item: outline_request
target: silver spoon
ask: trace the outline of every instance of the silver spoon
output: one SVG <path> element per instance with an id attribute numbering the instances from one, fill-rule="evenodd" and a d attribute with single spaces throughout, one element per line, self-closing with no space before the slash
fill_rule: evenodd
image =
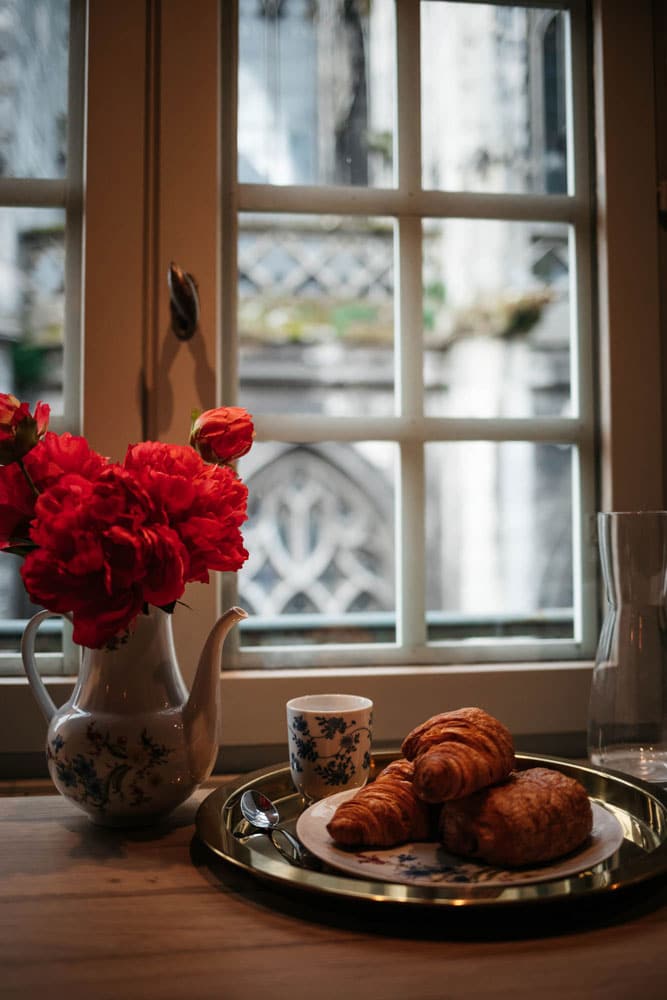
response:
<path id="1" fill-rule="evenodd" d="M 256 828 L 267 832 L 278 851 L 289 861 L 296 864 L 303 865 L 307 854 L 310 861 L 310 852 L 306 852 L 302 844 L 287 830 L 280 825 L 280 818 L 278 808 L 270 799 L 257 789 L 248 789 L 242 794 L 240 802 L 240 809 L 247 822 Z M 291 853 L 280 842 L 280 838 L 285 838 L 291 848 Z"/>

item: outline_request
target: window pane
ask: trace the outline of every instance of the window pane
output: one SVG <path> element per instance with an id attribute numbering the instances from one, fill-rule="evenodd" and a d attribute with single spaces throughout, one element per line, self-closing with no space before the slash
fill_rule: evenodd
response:
<path id="1" fill-rule="evenodd" d="M 0 176 L 33 178 L 64 177 L 66 168 L 69 5 L 68 0 L 4 0 L 0 5 Z"/>
<path id="2" fill-rule="evenodd" d="M 427 600 L 430 639 L 480 635 L 479 624 L 484 623 L 487 635 L 573 636 L 572 447 L 516 442 L 458 442 L 426 445 L 428 499 L 426 525 L 426 547 L 430 555 L 427 568 Z"/>
<path id="3" fill-rule="evenodd" d="M 306 0 L 239 0 L 239 42 L 238 173 L 240 182 L 279 184 L 340 184 L 386 186 L 392 185 L 394 98 L 395 87 L 394 0 L 320 0 L 316 5 Z"/>
<path id="4" fill-rule="evenodd" d="M 426 219 L 423 225 L 424 253 L 424 315 L 426 411 L 429 415 L 478 417 L 569 416 L 571 396 L 570 375 L 570 264 L 567 226 L 555 224 L 453 219 L 444 221 Z"/>
<path id="5" fill-rule="evenodd" d="M 49 403 L 54 413 L 63 413 L 62 369 L 64 301 L 64 211 L 53 209 L 6 209 L 0 209 L 0 392 L 10 392 L 33 406 L 39 399 Z M 38 610 L 27 598 L 19 573 L 21 561 L 17 556 L 0 554 L 0 649 L 18 650 L 24 620 Z M 38 650 L 60 648 L 61 624 L 53 623 L 40 630 Z"/>
<path id="6" fill-rule="evenodd" d="M 363 413 L 389 415 L 393 409 L 393 224 L 390 220 L 296 216 L 241 215 L 239 226 L 239 314 L 241 403 L 253 413 L 303 412 L 336 415 Z"/>
<path id="7" fill-rule="evenodd" d="M 365 442 L 354 445 L 335 443 L 312 446 L 259 443 L 239 463 L 239 473 L 249 487 L 249 519 L 243 530 L 250 557 L 238 575 L 239 601 L 252 617 L 241 628 L 243 645 L 302 643 L 394 641 L 394 491 L 395 445 L 378 442 Z"/>
<path id="8" fill-rule="evenodd" d="M 568 192 L 565 67 L 565 13 L 546 9 L 428 0 L 422 3 L 421 46 L 423 186 L 430 189 L 531 193 L 564 193 Z"/>
<path id="9" fill-rule="evenodd" d="M 40 399 L 49 404 L 56 415 L 63 413 L 63 386 L 62 382 L 65 254 L 64 243 L 65 214 L 61 209 L 0 208 L 0 391 L 10 392 L 32 403 Z"/>

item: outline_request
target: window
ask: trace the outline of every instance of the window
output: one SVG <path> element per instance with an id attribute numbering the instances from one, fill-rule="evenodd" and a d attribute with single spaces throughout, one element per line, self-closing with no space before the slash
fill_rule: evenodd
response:
<path id="1" fill-rule="evenodd" d="M 237 579 L 254 612 L 246 630 L 236 629 L 224 652 L 223 744 L 283 743 L 282 705 L 291 692 L 345 688 L 367 691 L 378 705 L 379 739 L 396 740 L 408 717 L 417 720 L 437 704 L 483 703 L 516 720 L 515 732 L 544 734 L 582 730 L 597 623 L 596 545 L 588 515 L 609 502 L 647 503 L 655 485 L 643 467 L 630 487 L 625 455 L 609 463 L 606 441 L 619 441 L 628 400 L 616 389 L 611 413 L 603 407 L 596 426 L 594 360 L 608 385 L 609 371 L 593 351 L 593 204 L 590 153 L 591 44 L 586 4 L 481 5 L 442 3 L 317 5 L 318 10 L 351 15 L 325 25 L 329 52 L 334 37 L 347 53 L 317 67 L 313 4 L 223 4 L 221 111 L 221 401 L 245 403 L 255 413 L 259 440 L 241 467 L 257 509 L 268 503 L 268 518 L 255 509 L 247 531 L 254 557 Z M 544 323 L 542 347 L 558 346 L 561 369 L 558 393 L 540 383 L 538 352 L 524 332 L 536 301 L 520 301 L 508 345 L 525 351 L 513 374 L 520 384 L 499 403 L 475 383 L 475 354 L 454 402 L 433 367 L 424 307 L 436 311 L 457 269 L 432 266 L 425 247 L 447 241 L 473 260 L 490 247 L 521 262 L 519 291 L 544 291 L 559 339 L 555 346 Z M 420 19 L 462 17 L 459 29 L 479 40 L 482 16 L 493 24 L 478 62 L 498 43 L 524 60 L 503 82 L 506 97 L 527 90 L 528 147 L 515 120 L 492 123 L 503 144 L 481 156 L 443 156 L 435 139 L 458 109 L 453 95 L 444 124 L 428 91 L 418 43 Z M 488 587 L 482 622 L 468 612 L 481 603 L 479 588 L 468 606 L 431 599 L 424 565 L 439 570 L 424 532 L 446 524 L 425 502 L 440 461 L 472 480 L 479 451 L 516 516 L 504 539 L 489 518 L 460 504 L 485 555 L 476 574 Z M 302 547 L 316 539 L 324 468 L 330 485 L 345 481 L 349 508 L 336 515 L 375 526 L 365 566 L 386 581 L 383 607 L 369 608 L 357 592 L 346 612 L 327 611 L 326 596 L 344 576 L 322 554 L 325 600 L 287 590 L 280 605 L 281 577 L 268 552 L 293 532 Z M 502 607 L 503 592 L 503 551 L 511 550 L 520 585 L 528 575 L 532 599 L 540 570 L 532 550 L 541 526 L 527 523 L 512 494 L 527 477 L 538 494 L 549 500 L 541 515 L 554 529 L 552 549 L 544 554 L 543 605 L 531 620 L 531 606 Z M 363 365 L 353 340 L 307 338 L 317 378 L 305 384 L 298 328 L 370 324 L 385 361 Z M 333 295 L 326 323 L 313 310 L 313 287 L 341 270 L 340 246 L 357 264 L 343 273 L 345 297 Z M 614 90 L 640 55 L 636 48 L 595 94 L 610 136 L 629 124 L 611 120 Z M 355 283 L 365 269 L 375 295 L 383 283 L 395 298 L 358 317 Z M 607 41 L 627 29 L 622 16 L 613 22 L 595 9 L 596 53 L 608 57 Z M 182 376 L 192 379 L 193 360 L 182 350 L 164 385 L 178 393 Z M 615 468 L 614 497 L 597 491 L 596 464 L 601 452 L 605 469 Z M 619 191 L 600 218 L 601 238 L 627 198 Z M 377 556 L 382 529 L 394 539 L 394 567 Z M 375 510 L 364 509 L 357 487 L 372 476 Z M 300 462 L 310 461 L 312 496 L 300 492 Z M 633 8 L 633 44 L 650 46 L 650 23 L 639 33 Z M 257 732 L 243 731 L 250 698 L 257 714 Z M 312 126 L 303 130 L 297 104 L 299 86 L 310 103 L 302 112 Z M 325 113 L 342 115 L 338 132 L 325 129 Z M 380 107 L 372 102 L 374 72 L 382 79 Z M 608 150 L 599 149 L 602 177 L 609 177 Z M 642 182 L 653 196 L 650 154 Z M 373 411 L 367 386 L 357 374 L 373 375 Z M 335 71 L 343 75 L 335 89 L 321 83 Z M 369 96 L 365 109 L 357 96 L 362 77 Z M 522 50 L 519 41 L 530 22 L 532 43 Z M 327 111 L 326 99 L 334 89 L 341 105 Z M 358 60 L 360 36 L 367 56 L 362 73 Z M 322 382 L 335 388 L 324 408 Z M 299 44 L 308 50 L 310 62 L 296 59 Z M 288 72 L 297 62 L 302 71 L 295 84 Z M 324 255 L 328 267 L 303 268 Z M 422 26 L 423 54 L 433 33 Z M 655 214 L 646 204 L 646 224 L 655 226 Z M 366 146 L 358 141 L 366 115 Z M 303 138 L 317 134 L 317 151 Z M 274 110 L 256 96 L 263 89 Z M 646 336 L 656 338 L 654 318 Z"/>
<path id="2" fill-rule="evenodd" d="M 49 3 L 24 0 L 1 0 L 0 5 L 0 134 L 2 138 L 0 160 L 0 390 L 34 401 L 41 399 L 50 404 L 52 428 L 77 430 L 80 395 L 78 372 L 79 312 L 77 297 L 80 291 L 82 202 L 81 197 L 82 87 L 83 73 L 83 6 L 75 0 L 53 0 Z M 17 653 L 24 620 L 37 610 L 28 601 L 18 573 L 19 561 L 5 555 L 0 563 L 0 675 L 22 673 Z M 46 625 L 40 638 L 44 669 L 55 673 L 64 670 L 62 624 L 55 620 Z"/>
<path id="3" fill-rule="evenodd" d="M 319 27 L 303 15 L 320 4 L 252 3 L 265 16 L 266 88 L 281 85 L 283 121 L 294 125 L 261 152 L 262 120 L 244 120 L 244 4 L 200 0 L 195 20 L 188 4 L 125 5 L 98 0 L 88 10 L 83 429 L 98 449 L 121 457 L 128 442 L 147 436 L 184 441 L 191 409 L 237 400 L 254 408 L 259 438 L 243 472 L 278 539 L 291 530 L 299 545 L 310 545 L 319 520 L 333 516 L 351 526 L 324 567 L 320 603 L 303 587 L 280 600 L 275 566 L 249 566 L 240 582 L 256 621 L 224 648 L 222 740 L 228 768 L 259 761 L 248 746 L 269 746 L 270 760 L 284 749 L 284 701 L 295 693 L 346 688 L 368 694 L 377 704 L 377 743 L 394 744 L 411 725 L 443 705 L 483 704 L 535 748 L 583 728 L 596 624 L 596 549 L 587 518 L 596 508 L 662 507 L 662 435 L 657 292 L 651 4 L 593 5 L 590 37 L 586 3 L 514 5 L 403 1 L 345 5 L 355 15 L 328 25 L 323 41 L 334 33 L 348 60 L 305 67 L 298 84 L 312 92 L 318 127 L 302 128 L 293 113 L 286 68 L 295 55 L 280 48 L 290 22 L 290 45 L 309 49 Z M 470 35 L 477 59 L 493 69 L 506 117 L 492 122 L 494 142 L 482 147 L 473 127 L 459 149 L 447 131 L 458 114 L 483 131 L 454 93 L 440 106 L 425 61 L 438 17 L 457 20 L 449 62 L 469 101 L 476 87 L 456 40 Z M 190 343 L 178 344 L 169 330 L 166 272 L 171 259 L 197 278 L 201 300 L 200 330 Z M 13 753 L 39 753 L 44 734 L 24 687 L 6 683 L 1 731 Z M 188 592 L 189 613 L 175 618 L 180 661 L 187 678 L 219 602 L 214 586 Z M 516 293 L 507 309 L 477 307 L 487 287 L 479 259 L 500 270 L 516 261 Z M 275 343 L 271 324 L 286 302 L 266 300 L 255 313 L 249 291 L 263 287 L 262 296 L 291 285 L 298 267 L 313 260 Z M 347 74 L 348 89 L 335 88 L 339 129 L 320 130 L 332 88 L 305 87 L 306 72 Z M 332 609 L 326 595 L 341 588 L 347 564 L 370 581 Z M 593 75 L 597 202 L 592 201 L 588 113 Z M 468 309 L 487 332 L 483 367 L 479 355 L 484 337 L 461 336 Z M 553 531 L 552 547 L 536 557 L 537 511 Z M 332 292 L 323 323 L 307 290 Z M 544 379 L 544 354 L 557 353 L 557 389 Z M 285 331 L 322 327 L 337 334 L 304 340 Z M 280 517 L 300 509 L 309 513 L 311 529 Z M 596 219 L 601 263 L 593 274 L 592 223 Z M 269 552 L 274 539 L 256 533 L 252 553 Z M 434 494 L 430 484 L 454 481 L 459 494 Z M 392 85 L 364 102 L 378 74 Z M 234 581 L 223 581 L 222 604 L 232 603 Z M 350 546 L 353 529 L 365 532 L 366 548 Z M 329 515 L 325 506 L 335 492 L 343 504 Z M 300 495 L 304 466 L 310 471 L 308 496 Z M 599 299 L 599 341 L 593 339 L 596 297 Z M 448 552 L 453 580 L 436 552 Z"/>
<path id="4" fill-rule="evenodd" d="M 251 614 L 240 630 L 239 666 L 268 666 L 292 644 L 292 663 L 430 663 L 590 657 L 596 640 L 595 559 L 587 527 L 595 510 L 594 458 L 584 445 L 593 435 L 591 240 L 587 35 L 584 9 L 433 0 L 396 4 L 394 0 L 261 3 L 239 0 L 237 33 L 226 36 L 223 58 L 238 65 L 238 107 L 221 139 L 238 216 L 222 234 L 230 267 L 237 260 L 238 288 L 223 274 L 228 294 L 238 296 L 236 325 L 225 330 L 223 369 L 238 370 L 238 386 L 226 386 L 256 417 L 259 442 L 239 466 L 250 486 L 249 561 L 238 575 L 239 601 Z"/>

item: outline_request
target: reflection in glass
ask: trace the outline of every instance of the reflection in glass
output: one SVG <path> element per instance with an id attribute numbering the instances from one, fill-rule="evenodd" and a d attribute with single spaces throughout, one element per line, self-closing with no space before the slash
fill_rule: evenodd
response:
<path id="1" fill-rule="evenodd" d="M 426 444 L 427 496 L 426 549 L 429 554 L 427 569 L 427 607 L 429 611 L 430 638 L 458 638 L 467 635 L 506 635 L 573 636 L 572 447 L 524 442 L 454 442 Z M 485 632 L 479 633 L 479 624 L 484 622 Z"/>
<path id="2" fill-rule="evenodd" d="M 365 414 L 388 415 L 393 409 L 393 223 L 388 220 L 299 216 L 241 215 L 238 252 L 239 276 L 240 402 L 252 412 L 296 412 L 335 415 Z"/>
<path id="3" fill-rule="evenodd" d="M 493 417 L 498 416 L 566 416 L 570 409 L 570 270 L 567 226 L 558 224 L 453 219 L 424 221 L 424 319 L 426 411 L 431 416 Z"/>
<path id="4" fill-rule="evenodd" d="M 251 556 L 238 574 L 239 602 L 252 615 L 242 631 L 242 642 L 247 645 L 297 643 L 394 641 L 394 481 L 395 445 L 376 441 L 356 444 L 289 445 L 259 442 L 239 463 L 239 473 L 249 487 L 249 519 L 244 528 L 245 545 Z"/>
<path id="5" fill-rule="evenodd" d="M 31 178 L 62 178 L 66 172 L 69 5 L 68 0 L 49 0 L 43 3 L 32 0 L 0 0 L 0 176 Z"/>
<path id="6" fill-rule="evenodd" d="M 238 176 L 241 183 L 298 184 L 328 184 L 386 186 L 392 185 L 394 98 L 394 0 L 317 0 L 239 0 L 239 37 Z"/>
<path id="7" fill-rule="evenodd" d="M 511 193 L 566 193 L 568 189 L 565 66 L 566 12 L 548 9 L 426 0 L 421 5 L 422 144 L 423 148 L 422 181 L 424 188 Z"/>

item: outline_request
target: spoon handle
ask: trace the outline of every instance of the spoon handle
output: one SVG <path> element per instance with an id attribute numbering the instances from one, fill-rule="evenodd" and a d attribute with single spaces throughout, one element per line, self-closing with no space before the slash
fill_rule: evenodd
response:
<path id="1" fill-rule="evenodd" d="M 300 843 L 298 839 L 287 830 L 281 826 L 272 828 L 268 831 L 272 842 L 281 855 L 288 861 L 296 866 L 311 869 L 319 869 L 320 863 L 318 859 Z M 281 838 L 285 838 L 291 849 L 286 848 L 281 842 Z"/>
<path id="2" fill-rule="evenodd" d="M 276 827 L 273 832 L 280 833 L 290 844 L 296 855 L 299 857 L 303 856 L 304 850 L 303 846 L 296 837 L 291 834 L 288 830 L 281 826 L 282 827 Z"/>
<path id="3" fill-rule="evenodd" d="M 290 833 L 281 827 L 274 827 L 267 831 L 274 846 L 278 851 L 288 862 L 301 866 L 302 864 L 302 851 L 301 846 Z"/>

